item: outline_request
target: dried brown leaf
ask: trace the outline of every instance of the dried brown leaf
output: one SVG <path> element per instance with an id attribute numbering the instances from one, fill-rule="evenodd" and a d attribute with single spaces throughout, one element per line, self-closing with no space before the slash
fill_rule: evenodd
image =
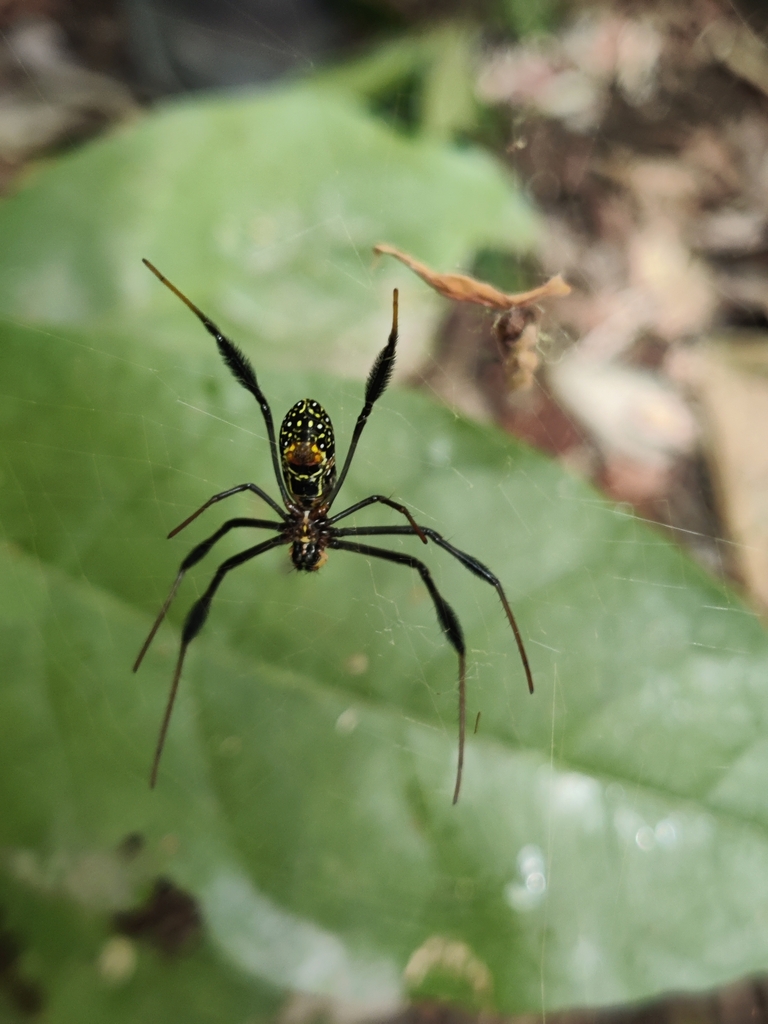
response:
<path id="1" fill-rule="evenodd" d="M 524 293 L 505 293 L 486 283 L 463 274 L 439 274 L 408 254 L 386 243 L 381 243 L 373 247 L 376 254 L 388 254 L 399 260 L 411 269 L 436 291 L 445 297 L 457 301 L 471 302 L 501 311 L 506 311 L 517 307 L 528 306 L 546 298 L 564 296 L 570 293 L 570 287 L 559 274 L 542 285 Z"/>

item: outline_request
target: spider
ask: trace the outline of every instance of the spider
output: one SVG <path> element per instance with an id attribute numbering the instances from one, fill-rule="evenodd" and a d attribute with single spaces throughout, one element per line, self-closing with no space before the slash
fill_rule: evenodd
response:
<path id="1" fill-rule="evenodd" d="M 458 707 L 459 727 L 458 760 L 453 802 L 457 802 L 461 786 L 464 755 L 466 702 L 465 691 L 466 648 L 462 629 L 456 614 L 437 589 L 427 565 L 411 555 L 341 538 L 414 535 L 427 545 L 429 539 L 456 558 L 463 566 L 496 589 L 515 637 L 531 694 L 534 684 L 521 634 L 499 579 L 477 559 L 453 546 L 433 529 L 418 524 L 403 505 L 377 493 L 369 496 L 330 517 L 329 513 L 345 479 L 360 438 L 373 407 L 386 388 L 393 370 L 398 332 L 398 291 L 394 289 L 392 326 L 386 346 L 379 353 L 367 378 L 364 400 L 341 471 L 336 475 L 334 432 L 330 418 L 319 403 L 309 398 L 297 402 L 286 414 L 276 438 L 271 410 L 247 356 L 218 329 L 216 325 L 145 258 L 145 266 L 198 317 L 217 345 L 226 366 L 240 384 L 256 398 L 265 422 L 275 477 L 284 508 L 255 483 L 243 483 L 216 494 L 167 535 L 171 539 L 215 503 L 247 490 L 262 498 L 279 517 L 279 521 L 240 517 L 230 519 L 183 558 L 173 585 L 135 661 L 133 672 L 137 671 L 187 572 L 201 561 L 225 534 L 240 528 L 274 530 L 277 535 L 222 561 L 208 586 L 189 611 L 183 624 L 179 653 L 153 759 L 149 787 L 154 788 L 187 649 L 200 632 L 208 616 L 214 596 L 227 574 L 250 560 L 280 545 L 290 545 L 291 562 L 298 571 L 316 571 L 326 562 L 328 549 L 351 552 L 408 566 L 418 572 L 433 601 L 440 626 L 458 656 Z M 376 502 L 402 514 L 408 524 L 397 526 L 337 527 L 335 523 Z"/>

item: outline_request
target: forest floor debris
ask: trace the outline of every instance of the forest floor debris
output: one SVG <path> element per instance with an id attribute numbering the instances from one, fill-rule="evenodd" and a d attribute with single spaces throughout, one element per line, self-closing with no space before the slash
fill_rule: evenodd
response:
<path id="1" fill-rule="evenodd" d="M 656 0 L 650 3 L 610 2 L 577 12 L 558 35 L 488 49 L 478 75 L 478 96 L 507 114 L 506 156 L 542 215 L 544 225 L 538 255 L 545 276 L 561 273 L 573 287 L 572 294 L 548 306 L 542 322 L 544 365 L 530 394 L 505 391 L 488 345 L 479 340 L 488 330 L 481 317 L 451 314 L 433 365 L 423 372 L 428 386 L 443 393 L 446 365 L 458 375 L 446 397 L 469 412 L 482 406 L 486 415 L 579 470 L 609 494 L 671 530 L 713 570 L 744 586 L 754 601 L 768 611 L 768 530 L 744 533 L 734 509 L 747 501 L 756 516 L 762 498 L 745 499 L 749 487 L 761 487 L 762 461 L 754 445 L 738 444 L 726 422 L 743 423 L 747 406 L 755 438 L 768 434 L 768 408 L 754 402 L 754 364 L 735 373 L 707 354 L 708 372 L 730 382 L 714 395 L 708 374 L 681 374 L 679 353 L 699 350 L 713 334 L 735 337 L 748 328 L 750 346 L 768 352 L 768 47 L 731 4 L 700 0 L 684 5 Z"/>

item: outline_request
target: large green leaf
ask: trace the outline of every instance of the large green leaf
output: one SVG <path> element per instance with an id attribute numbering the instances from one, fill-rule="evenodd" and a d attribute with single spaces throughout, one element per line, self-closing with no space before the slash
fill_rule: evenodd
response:
<path id="1" fill-rule="evenodd" d="M 528 697 L 513 639 L 494 592 L 431 544 L 391 542 L 426 559 L 464 624 L 469 650 L 469 721 L 482 711 L 477 734 L 469 737 L 462 799 L 450 806 L 456 759 L 456 664 L 418 579 L 409 570 L 338 551 L 318 574 L 289 573 L 285 552 L 273 552 L 230 575 L 188 660 L 157 789 L 146 781 L 185 612 L 217 563 L 213 555 L 191 575 L 138 676 L 129 668 L 185 552 L 226 517 L 265 506 L 239 495 L 168 543 L 164 534 L 215 491 L 248 479 L 274 489 L 259 408 L 229 376 L 200 325 L 137 262 L 149 254 L 207 310 L 227 322 L 256 363 L 278 420 L 298 397 L 315 396 L 333 416 L 342 452 L 361 404 L 362 383 L 310 375 L 319 366 L 367 367 L 387 332 L 389 286 L 408 282 L 397 268 L 350 280 L 358 252 L 383 236 L 443 267 L 464 259 L 473 245 L 503 242 L 516 206 L 498 172 L 484 158 L 399 139 L 355 110 L 305 87 L 259 99 L 181 106 L 62 161 L 0 210 L 0 380 L 2 579 L 0 605 L 0 933 L 17 936 L 21 976 L 44 987 L 49 1020 L 249 1020 L 272 1012 L 276 990 L 299 989 L 383 1007 L 411 988 L 509 1010 L 628 1000 L 670 988 L 711 985 L 768 964 L 768 813 L 764 634 L 751 614 L 667 542 L 542 458 L 415 395 L 390 390 L 376 407 L 341 498 L 347 503 L 376 491 L 407 501 L 419 518 L 494 568 L 507 588 L 531 653 L 538 692 Z M 158 874 L 193 894 L 202 907 L 207 939 L 174 962 L 142 947 L 134 973 L 110 981 L 101 968 L 112 912 L 139 903 Z M 145 848 L 130 864 L 118 850 L 140 834 Z M 410 300 L 401 305 L 405 335 L 419 319 Z M 393 522 L 394 513 L 372 509 L 354 521 Z M 253 233 L 263 212 L 275 244 Z M 219 557 L 245 544 L 230 537 Z"/>
<path id="2" fill-rule="evenodd" d="M 434 549 L 408 540 L 402 545 L 425 556 L 463 620 L 470 652 L 470 721 L 482 710 L 479 732 L 469 739 L 463 798 L 450 806 L 456 754 L 455 659 L 439 634 L 432 607 L 407 570 L 336 552 L 318 575 L 287 574 L 284 553 L 273 553 L 230 576 L 203 635 L 192 649 L 157 789 L 150 794 L 145 780 L 179 634 L 168 625 L 136 678 L 129 666 L 184 552 L 225 516 L 223 508 L 170 543 L 161 539 L 170 527 L 215 490 L 247 478 L 269 484 L 270 469 L 257 408 L 208 351 L 179 357 L 136 338 L 16 328 L 3 336 L 4 566 L 0 841 L 17 884 L 30 884 L 14 867 L 22 850 L 45 867 L 113 849 L 128 832 L 146 836 L 149 861 L 198 896 L 218 955 L 267 982 L 380 1003 L 397 999 L 413 951 L 410 974 L 423 988 L 512 1009 L 559 1005 L 632 999 L 670 987 L 708 985 L 767 964 L 768 834 L 763 794 L 766 639 L 752 616 L 665 541 L 540 457 L 408 393 L 387 393 L 369 426 L 343 495 L 346 502 L 381 489 L 407 500 L 422 518 L 495 568 L 507 586 L 531 651 L 538 692 L 528 697 L 515 647 L 494 593 Z M 344 442 L 360 404 L 360 385 L 264 374 L 278 417 L 299 394 L 313 394 L 327 404 Z M 185 585 L 172 619 L 177 625 L 197 588 Z M 226 514 L 255 506 L 236 497 Z"/>

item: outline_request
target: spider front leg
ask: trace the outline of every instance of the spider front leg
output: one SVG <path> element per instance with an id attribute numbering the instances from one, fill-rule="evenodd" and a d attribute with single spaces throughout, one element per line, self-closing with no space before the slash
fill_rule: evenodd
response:
<path id="1" fill-rule="evenodd" d="M 231 530 L 237 528 L 245 527 L 281 530 L 283 525 L 267 521 L 247 518 L 235 518 L 224 523 L 215 533 L 195 547 L 183 560 L 171 589 L 141 649 L 133 666 L 133 673 L 138 670 L 149 647 L 170 606 L 187 571 L 193 567 L 204 558 L 218 540 Z"/>
<path id="2" fill-rule="evenodd" d="M 388 498 L 381 495 L 371 495 L 346 509 L 327 520 L 327 524 L 331 525 L 352 514 L 374 503 L 381 503 L 397 511 L 406 517 L 411 526 L 413 532 L 421 539 L 424 544 L 427 544 L 427 539 L 422 529 L 415 521 L 406 507 Z"/>
<path id="3" fill-rule="evenodd" d="M 426 565 L 418 559 L 409 555 L 363 544 L 344 542 L 333 537 L 329 542 L 329 547 L 339 550 L 345 550 L 409 566 L 418 571 L 433 601 L 439 622 L 448 640 L 457 652 L 459 664 L 458 694 L 459 698 L 459 744 L 456 780 L 452 803 L 457 803 L 461 786 L 464 757 L 466 705 L 465 657 L 466 647 L 461 626 L 455 612 L 439 592 Z M 404 527 L 400 529 L 410 532 L 409 528 Z"/>
<path id="4" fill-rule="evenodd" d="M 214 339 L 223 361 L 237 381 L 253 395 L 260 407 L 266 427 L 276 481 L 286 507 L 290 505 L 290 498 L 280 471 L 280 463 L 271 410 L 269 404 L 258 383 L 254 369 L 245 354 L 229 339 L 224 335 L 213 321 L 204 313 L 147 259 L 142 259 L 145 265 L 175 296 L 181 300 L 200 321 L 208 332 Z M 276 507 L 269 498 L 270 504 Z M 277 508 L 282 516 L 282 511 Z"/>
<path id="5" fill-rule="evenodd" d="M 493 586 L 497 592 L 514 635 L 526 676 L 529 692 L 534 693 L 534 684 L 529 662 L 520 631 L 500 581 L 482 562 L 452 545 L 433 529 L 421 526 L 414 530 L 410 527 L 395 526 L 391 527 L 353 527 L 334 530 L 334 536 L 397 536 L 417 534 L 421 537 L 426 536 L 452 555 L 476 576 Z"/>
<path id="6" fill-rule="evenodd" d="M 244 483 L 214 495 L 197 510 L 169 533 L 166 539 L 171 539 L 184 529 L 200 515 L 214 504 L 235 494 L 248 490 L 262 498 L 285 521 L 286 513 L 264 490 L 252 483 Z"/>
<path id="7" fill-rule="evenodd" d="M 288 543 L 284 537 L 280 536 L 261 543 L 225 560 L 219 567 L 205 592 L 192 606 L 186 617 L 182 631 L 180 650 L 157 743 L 150 776 L 150 789 L 155 787 L 161 757 L 177 692 L 187 648 L 192 641 L 200 632 L 208 616 L 213 598 L 218 588 L 228 572 L 263 553 L 281 544 Z"/>
<path id="8" fill-rule="evenodd" d="M 331 492 L 327 497 L 325 504 L 327 509 L 331 507 L 343 484 L 349 469 L 361 435 L 375 403 L 381 396 L 389 383 L 394 367 L 398 334 L 398 290 L 394 288 L 393 295 L 392 326 L 387 343 L 377 356 L 367 378 L 363 406 L 355 425 L 346 458 Z"/>

